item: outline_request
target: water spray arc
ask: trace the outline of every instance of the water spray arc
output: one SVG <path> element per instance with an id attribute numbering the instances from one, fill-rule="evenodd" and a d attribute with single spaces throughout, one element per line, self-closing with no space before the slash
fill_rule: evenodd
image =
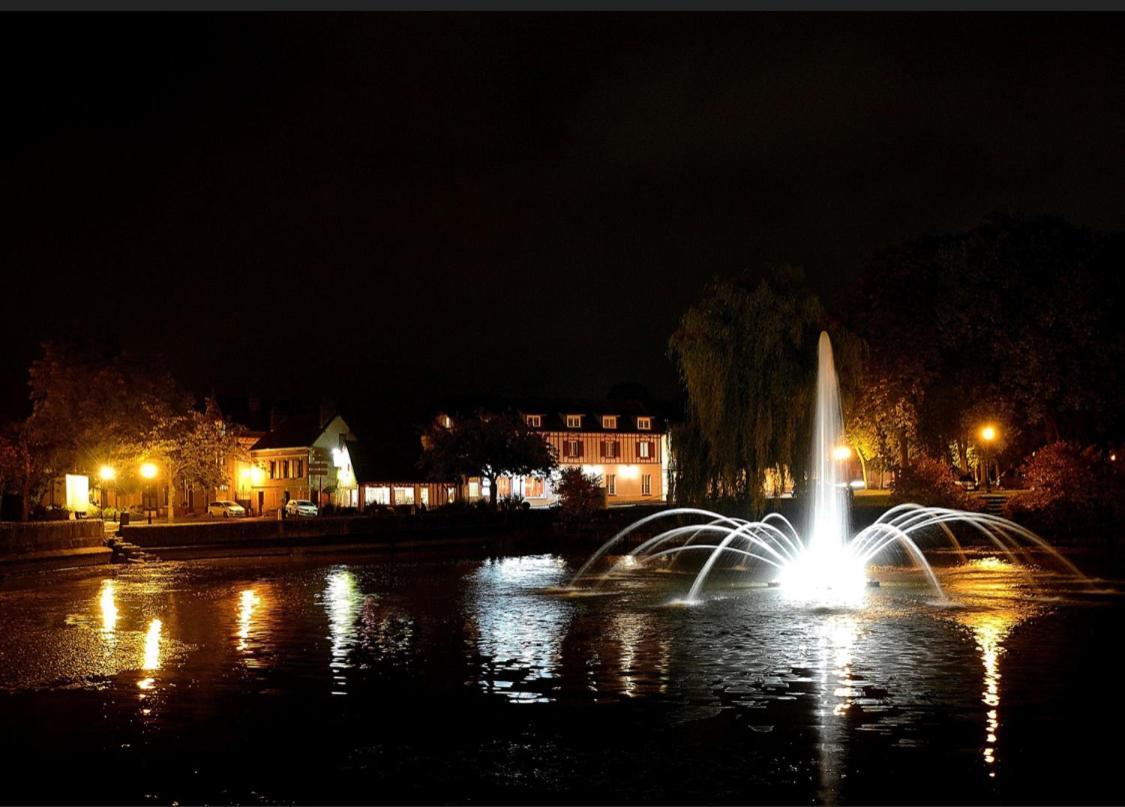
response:
<path id="1" fill-rule="evenodd" d="M 918 567 L 939 600 L 946 600 L 942 587 L 919 544 L 937 538 L 962 551 L 949 525 L 956 523 L 968 525 L 1013 561 L 1030 548 L 1046 551 L 1068 573 L 1081 577 L 1081 572 L 1032 531 L 999 516 L 904 503 L 891 508 L 869 526 L 848 538 L 849 498 L 843 463 L 850 454 L 846 448 L 838 382 L 829 335 L 822 331 L 818 344 L 818 366 L 809 499 L 811 503 L 803 536 L 785 516 L 773 512 L 757 522 L 731 517 L 698 508 L 675 508 L 647 516 L 625 528 L 600 547 L 572 578 L 570 588 L 590 585 L 595 565 L 636 530 L 667 519 L 686 521 L 644 540 L 592 581 L 595 588 L 620 570 L 640 567 L 682 555 L 707 554 L 683 602 L 699 603 L 706 582 L 720 561 L 733 561 L 768 570 L 769 581 L 803 598 L 825 600 L 855 597 L 868 585 L 868 566 L 904 557 Z"/>

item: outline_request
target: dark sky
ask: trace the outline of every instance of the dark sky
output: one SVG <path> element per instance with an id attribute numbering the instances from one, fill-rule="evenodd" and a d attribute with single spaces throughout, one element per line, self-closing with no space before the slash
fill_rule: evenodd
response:
<path id="1" fill-rule="evenodd" d="M 6 16 L 0 35 L 4 82 L 3 155 L 4 408 L 15 413 L 26 399 L 26 366 L 45 337 L 114 338 L 127 348 L 163 351 L 174 372 L 198 391 L 402 399 L 465 391 L 593 396 L 619 381 L 636 380 L 665 395 L 675 388 L 664 350 L 676 321 L 709 276 L 780 261 L 801 264 L 829 297 L 876 249 L 920 234 L 968 227 L 993 210 L 1061 214 L 1080 224 L 1120 230 L 1125 216 L 1125 22 L 1120 15 L 850 15 L 190 15 Z"/>

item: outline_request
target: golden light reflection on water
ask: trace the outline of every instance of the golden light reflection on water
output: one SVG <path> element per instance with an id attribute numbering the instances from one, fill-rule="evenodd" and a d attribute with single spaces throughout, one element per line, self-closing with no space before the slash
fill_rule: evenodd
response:
<path id="1" fill-rule="evenodd" d="M 981 701 L 987 708 L 985 714 L 985 739 L 982 755 L 990 776 L 994 778 L 997 759 L 997 736 L 1000 724 L 999 717 L 1001 702 L 1001 682 L 1000 659 L 1005 650 L 1004 642 L 1012 630 L 1021 620 L 1021 615 L 1010 611 L 982 611 L 958 616 L 958 620 L 971 630 L 980 656 L 984 671 Z"/>
<path id="2" fill-rule="evenodd" d="M 160 658 L 162 623 L 160 619 L 153 618 L 150 623 L 145 636 L 142 670 L 150 672 L 160 669 Z M 143 690 L 152 690 L 155 686 L 155 677 L 149 676 L 138 681 L 138 687 Z"/>
<path id="3" fill-rule="evenodd" d="M 820 638 L 822 647 L 829 655 L 832 667 L 832 674 L 835 678 L 833 696 L 837 701 L 833 707 L 833 715 L 844 716 L 851 707 L 858 694 L 852 678 L 853 649 L 859 635 L 859 625 L 855 617 L 849 614 L 837 614 L 832 616 L 822 625 Z"/>
<path id="4" fill-rule="evenodd" d="M 998 758 L 998 738 L 1001 708 L 1001 660 L 1005 650 L 1004 644 L 1014 628 L 1043 608 L 1022 596 L 1028 571 L 999 557 L 985 557 L 970 561 L 964 568 L 968 573 L 957 577 L 951 587 L 956 600 L 970 606 L 971 610 L 958 611 L 952 617 L 971 632 L 983 667 L 981 701 L 986 708 L 982 757 L 990 778 L 995 778 Z"/>
<path id="5" fill-rule="evenodd" d="M 239 594 L 238 617 L 237 647 L 240 652 L 247 653 L 249 648 L 248 640 L 250 639 L 253 627 L 254 613 L 261 603 L 261 597 L 252 589 L 246 589 Z"/>
<path id="6" fill-rule="evenodd" d="M 618 612 L 613 616 L 608 633 L 608 638 L 616 642 L 619 651 L 616 671 L 623 694 L 631 699 L 654 690 L 662 693 L 667 691 L 669 673 L 670 643 L 659 631 L 651 614 L 644 612 Z"/>
<path id="7" fill-rule="evenodd" d="M 103 634 L 111 636 L 115 631 L 119 615 L 115 600 L 115 581 L 111 579 L 102 580 L 99 598 L 99 606 L 101 614 L 101 630 Z"/>

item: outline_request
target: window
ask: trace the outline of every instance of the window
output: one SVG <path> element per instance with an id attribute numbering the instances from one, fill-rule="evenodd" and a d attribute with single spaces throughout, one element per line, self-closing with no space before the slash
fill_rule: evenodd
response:
<path id="1" fill-rule="evenodd" d="M 386 486 L 375 486 L 377 487 L 368 486 L 365 490 L 365 501 L 368 504 L 385 505 L 390 505 L 390 488 Z"/>
<path id="2" fill-rule="evenodd" d="M 527 415 L 526 418 L 527 426 L 533 428 L 540 428 L 542 424 L 542 420 L 540 415 Z"/>
<path id="3" fill-rule="evenodd" d="M 277 461 L 269 461 L 269 475 L 270 479 L 275 479 L 279 478 L 277 474 L 278 472 L 277 465 Z"/>
<path id="4" fill-rule="evenodd" d="M 439 418 L 439 422 L 442 427 L 446 429 L 452 429 L 452 422 L 451 418 L 447 415 L 441 415 Z"/>
<path id="5" fill-rule="evenodd" d="M 582 443 L 578 440 L 565 440 L 563 443 L 563 457 L 582 457 Z"/>
<path id="6" fill-rule="evenodd" d="M 420 501 L 423 506 L 429 507 L 429 490 L 428 486 L 426 487 L 422 487 L 419 489 L 420 497 Z"/>
<path id="7" fill-rule="evenodd" d="M 606 415 L 602 417 L 602 428 L 609 430 L 616 430 L 618 418 L 615 416 Z"/>
<path id="8" fill-rule="evenodd" d="M 581 428 L 582 415 L 568 415 L 566 417 L 566 424 L 567 428 Z"/>
<path id="9" fill-rule="evenodd" d="M 607 474 L 606 479 L 607 495 L 612 496 L 616 495 L 616 474 Z"/>
<path id="10" fill-rule="evenodd" d="M 651 442 L 647 441 L 641 441 L 638 445 L 638 456 L 643 459 L 651 458 Z"/>
<path id="11" fill-rule="evenodd" d="M 394 500 L 396 505 L 410 505 L 414 504 L 414 487 L 394 487 Z"/>
<path id="12" fill-rule="evenodd" d="M 606 458 L 616 458 L 620 457 L 620 441 L 601 441 L 601 457 Z"/>
<path id="13" fill-rule="evenodd" d="M 637 417 L 637 430 L 651 430 L 652 426 L 652 421 L 651 417 Z"/>
<path id="14" fill-rule="evenodd" d="M 470 481 L 468 484 L 468 495 L 470 500 L 477 500 L 480 496 L 480 487 L 478 481 Z"/>
<path id="15" fill-rule="evenodd" d="M 295 478 L 302 478 L 304 475 L 303 460 L 298 459 L 294 461 L 295 469 L 294 474 Z"/>
<path id="16" fill-rule="evenodd" d="M 642 475 L 641 494 L 643 496 L 651 496 L 652 494 L 651 486 L 652 478 L 651 474 Z"/>

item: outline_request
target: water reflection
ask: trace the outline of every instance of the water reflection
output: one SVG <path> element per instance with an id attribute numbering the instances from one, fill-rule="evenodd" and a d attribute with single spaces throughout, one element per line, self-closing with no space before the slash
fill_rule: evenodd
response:
<path id="1" fill-rule="evenodd" d="M 147 672 L 158 670 L 160 666 L 160 658 L 162 623 L 160 619 L 153 618 L 150 623 L 145 636 L 143 656 L 141 669 Z M 137 686 L 143 690 L 152 690 L 155 685 L 155 678 L 151 676 L 139 680 Z"/>
<path id="2" fill-rule="evenodd" d="M 491 693 L 501 693 L 516 702 L 544 702 L 552 700 L 557 687 L 563 638 L 573 611 L 573 603 L 562 599 L 543 595 L 542 590 L 565 581 L 566 563 L 554 556 L 541 556 L 500 558 L 481 565 L 473 576 L 473 584 L 469 593 L 470 633 L 475 628 L 476 654 L 484 659 L 480 687 Z"/>
<path id="3" fill-rule="evenodd" d="M 857 689 L 858 681 L 853 678 L 853 649 L 860 633 L 857 618 L 851 613 L 838 613 L 830 616 L 817 626 L 818 647 L 822 666 L 821 687 L 819 770 L 819 789 L 821 802 L 837 803 L 845 763 L 846 735 L 845 720 L 859 693 Z"/>
<path id="4" fill-rule="evenodd" d="M 612 670 L 622 695 L 631 698 L 656 692 L 663 693 L 667 691 L 669 676 L 670 642 L 661 632 L 650 611 L 622 612 L 614 614 L 606 638 L 615 645 L 618 652 L 616 668 Z"/>
<path id="5" fill-rule="evenodd" d="M 350 666 L 349 655 L 356 638 L 356 619 L 359 612 L 361 599 L 353 573 L 344 568 L 336 568 L 328 574 L 324 602 L 329 621 L 330 663 L 334 687 L 331 694 L 346 695 L 346 677 L 345 672 Z"/>
<path id="6" fill-rule="evenodd" d="M 111 579 L 102 580 L 99 598 L 99 605 L 102 623 L 101 630 L 104 635 L 111 637 L 115 631 L 119 615 L 115 600 L 115 581 Z"/>
<path id="7" fill-rule="evenodd" d="M 958 620 L 971 630 L 980 656 L 984 671 L 981 701 L 987 708 L 985 715 L 985 740 L 982 755 L 990 777 L 994 778 L 997 759 L 997 736 L 1000 723 L 999 716 L 1001 701 L 1000 678 L 1000 659 L 1005 650 L 1004 643 L 1014 627 L 1021 621 L 1020 615 L 1010 611 L 988 611 L 962 615 Z"/>

